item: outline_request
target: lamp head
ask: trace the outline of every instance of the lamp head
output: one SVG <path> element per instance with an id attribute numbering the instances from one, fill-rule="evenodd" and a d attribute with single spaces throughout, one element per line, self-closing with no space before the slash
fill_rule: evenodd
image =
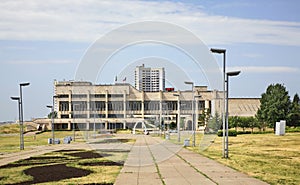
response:
<path id="1" fill-rule="evenodd" d="M 20 83 L 20 86 L 27 86 L 31 84 L 28 82 L 26 83 Z"/>
<path id="2" fill-rule="evenodd" d="M 20 97 L 11 97 L 12 100 L 20 100 Z"/>
<path id="3" fill-rule="evenodd" d="M 193 82 L 185 81 L 184 83 L 186 84 L 193 85 L 194 83 Z"/>
<path id="4" fill-rule="evenodd" d="M 239 75 L 241 71 L 235 71 L 231 72 L 227 72 L 227 74 L 226 72 L 227 76 L 235 76 Z"/>
<path id="5" fill-rule="evenodd" d="M 224 53 L 225 54 L 226 53 L 226 49 L 220 49 L 212 48 L 209 50 L 213 53 L 218 53 L 219 54 Z"/>

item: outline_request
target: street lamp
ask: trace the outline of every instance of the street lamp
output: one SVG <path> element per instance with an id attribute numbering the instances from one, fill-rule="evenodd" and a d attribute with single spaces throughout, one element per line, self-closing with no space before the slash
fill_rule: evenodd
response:
<path id="1" fill-rule="evenodd" d="M 195 147 L 195 129 L 196 131 L 195 126 L 194 111 L 194 103 L 195 99 L 194 92 L 194 83 L 192 82 L 186 82 L 188 81 L 184 82 L 184 83 L 192 86 L 192 125 L 193 139 L 192 146 Z"/>
<path id="2" fill-rule="evenodd" d="M 173 95 L 178 97 L 177 104 L 177 130 L 178 138 L 178 142 L 180 142 L 180 94 L 173 94 Z"/>
<path id="3" fill-rule="evenodd" d="M 228 145 L 228 96 L 229 92 L 228 88 L 229 84 L 229 76 L 235 76 L 239 75 L 241 71 L 234 71 L 232 72 L 227 72 L 226 75 L 226 93 L 227 91 L 226 96 L 226 119 L 225 117 L 226 124 L 225 122 L 226 128 L 225 127 L 226 132 L 225 147 L 225 156 L 223 157 L 228 158 L 229 154 Z"/>
<path id="4" fill-rule="evenodd" d="M 22 92 L 22 87 L 27 86 L 28 86 L 31 84 L 27 82 L 25 83 L 21 83 L 19 84 L 20 88 L 20 134 L 21 140 L 20 138 L 21 142 L 20 149 L 23 150 L 24 150 L 24 138 L 23 123 L 23 107 Z"/>
<path id="5" fill-rule="evenodd" d="M 226 50 L 224 49 L 219 49 L 211 48 L 210 50 L 212 53 L 223 54 L 223 114 L 222 115 L 223 119 L 222 117 L 223 127 L 223 156 L 225 159 L 225 118 L 226 120 L 225 116 L 225 112 L 224 114 L 226 107 L 226 97 L 225 93 L 226 93 L 225 87 L 226 75 Z"/>
<path id="6" fill-rule="evenodd" d="M 18 101 L 18 111 L 19 113 L 18 112 L 19 116 L 20 132 L 20 150 L 23 150 L 24 149 L 23 145 L 24 147 L 22 137 L 23 134 L 23 130 L 21 126 L 21 111 L 20 107 L 21 103 L 20 101 L 20 97 L 11 97 L 12 100 Z"/>
<path id="7" fill-rule="evenodd" d="M 52 105 L 46 105 L 48 106 L 46 107 L 51 109 L 51 123 L 52 137 L 52 144 L 55 144 L 54 139 L 55 141 L 54 128 L 54 99 L 58 97 L 59 96 L 53 96 L 52 103 Z"/>

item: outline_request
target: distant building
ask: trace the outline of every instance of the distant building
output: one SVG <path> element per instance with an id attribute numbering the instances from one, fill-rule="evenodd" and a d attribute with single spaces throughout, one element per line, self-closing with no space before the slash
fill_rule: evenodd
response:
<path id="1" fill-rule="evenodd" d="M 137 66 L 135 70 L 135 88 L 140 91 L 151 92 L 165 91 L 165 72 L 164 68 L 148 68 L 144 66 L 144 64 L 141 66 Z"/>

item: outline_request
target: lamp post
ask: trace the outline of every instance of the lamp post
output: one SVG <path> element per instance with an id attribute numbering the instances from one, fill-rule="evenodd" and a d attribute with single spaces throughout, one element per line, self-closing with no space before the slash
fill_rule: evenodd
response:
<path id="1" fill-rule="evenodd" d="M 225 89 L 226 73 L 226 50 L 224 49 L 219 49 L 211 48 L 210 50 L 212 53 L 223 54 L 223 114 L 222 118 L 223 126 L 222 125 L 223 129 L 223 157 L 225 158 L 225 128 L 226 120 L 225 122 L 226 117 L 225 116 L 225 112 L 224 114 L 226 107 L 226 94 L 227 94 Z"/>
<path id="2" fill-rule="evenodd" d="M 23 150 L 24 150 L 24 132 L 23 128 L 24 130 L 23 125 L 23 107 L 22 92 L 22 87 L 28 86 L 31 84 L 27 82 L 28 83 L 21 83 L 19 84 L 20 88 L 20 130 L 21 144 L 20 149 Z"/>
<path id="3" fill-rule="evenodd" d="M 20 97 L 11 97 L 12 100 L 18 101 L 18 111 L 19 117 L 20 131 L 20 150 L 23 150 L 24 149 L 23 145 L 24 147 L 22 138 L 23 132 L 23 130 L 21 126 L 21 111 L 20 107 L 21 103 L 20 101 Z"/>
<path id="4" fill-rule="evenodd" d="M 225 130 L 226 128 L 226 132 L 225 147 L 225 158 L 228 158 L 229 154 L 228 145 L 228 96 L 229 92 L 228 88 L 229 84 L 229 76 L 235 76 L 239 75 L 241 71 L 234 71 L 232 72 L 227 72 L 226 75 L 226 93 L 227 91 L 226 96 L 226 119 L 225 117 L 226 124 L 225 122 L 226 127 Z"/>
<path id="5" fill-rule="evenodd" d="M 173 94 L 173 95 L 178 97 L 177 104 L 177 130 L 178 138 L 178 142 L 180 142 L 180 94 Z"/>
<path id="6" fill-rule="evenodd" d="M 195 113 L 194 118 L 195 122 L 194 122 L 195 124 L 194 129 L 195 127 L 193 142 L 193 146 L 197 146 L 195 144 L 196 137 L 195 139 L 196 135 L 196 132 L 195 134 L 196 130 L 196 129 L 198 125 L 198 104 L 197 106 L 198 102 L 198 98 L 200 98 L 203 96 L 199 95 L 194 95 L 195 105 L 195 109 L 194 107 Z"/>
<path id="7" fill-rule="evenodd" d="M 52 105 L 47 105 L 47 108 L 51 109 L 51 124 L 52 138 L 52 144 L 55 144 L 54 139 L 55 141 L 54 128 L 54 99 L 58 97 L 59 96 L 53 96 L 52 103 Z"/>
<path id="8" fill-rule="evenodd" d="M 192 146 L 195 147 L 195 129 L 196 131 L 195 127 L 195 123 L 194 112 L 194 104 L 195 100 L 194 91 L 194 83 L 192 82 L 184 82 L 184 83 L 192 86 L 192 127 L 193 139 Z"/>

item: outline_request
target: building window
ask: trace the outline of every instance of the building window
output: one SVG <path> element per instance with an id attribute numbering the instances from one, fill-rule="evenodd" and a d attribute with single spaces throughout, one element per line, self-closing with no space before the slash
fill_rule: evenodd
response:
<path id="1" fill-rule="evenodd" d="M 85 101 L 73 101 L 72 104 L 72 111 L 86 111 L 87 109 L 87 102 Z"/>
<path id="2" fill-rule="evenodd" d="M 166 102 L 162 102 L 162 110 L 177 110 L 177 101 L 164 101 Z"/>
<path id="3" fill-rule="evenodd" d="M 108 103 L 108 110 L 111 111 L 123 111 L 124 110 L 123 101 L 111 101 L 109 102 Z"/>
<path id="4" fill-rule="evenodd" d="M 189 101 L 181 101 L 180 104 L 180 109 L 183 110 L 192 110 L 192 101 L 191 100 Z"/>
<path id="5" fill-rule="evenodd" d="M 200 110 L 204 110 L 205 106 L 205 101 L 198 101 L 198 109 Z"/>
<path id="6" fill-rule="evenodd" d="M 69 117 L 69 115 L 67 114 L 62 114 L 61 117 L 63 119 L 68 119 Z"/>
<path id="7" fill-rule="evenodd" d="M 108 98 L 123 98 L 123 94 L 108 94 Z"/>
<path id="8" fill-rule="evenodd" d="M 142 102 L 140 101 L 130 101 L 126 102 L 126 110 L 131 111 L 140 111 L 142 107 Z"/>
<path id="9" fill-rule="evenodd" d="M 69 111 L 69 102 L 67 101 L 60 101 L 59 104 L 59 111 Z"/>
<path id="10" fill-rule="evenodd" d="M 93 111 L 100 111 L 105 110 L 105 101 L 91 101 L 90 104 L 90 109 Z"/>
<path id="11" fill-rule="evenodd" d="M 150 110 L 160 110 L 160 106 L 159 101 L 145 101 L 144 103 L 144 107 L 145 111 Z"/>
<path id="12" fill-rule="evenodd" d="M 74 98 L 87 98 L 87 94 L 72 94 L 71 97 Z"/>
<path id="13" fill-rule="evenodd" d="M 91 94 L 90 97 L 93 98 L 105 98 L 105 94 Z"/>

